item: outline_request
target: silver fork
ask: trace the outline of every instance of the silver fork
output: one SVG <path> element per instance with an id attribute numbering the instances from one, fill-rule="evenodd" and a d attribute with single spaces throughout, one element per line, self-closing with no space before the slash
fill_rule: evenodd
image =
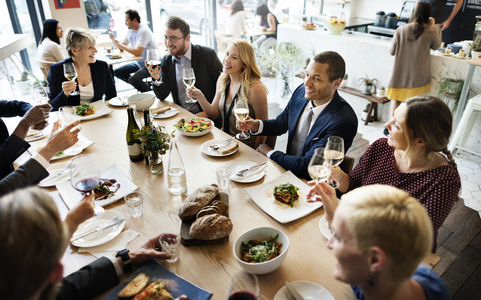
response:
<path id="1" fill-rule="evenodd" d="M 295 300 L 294 295 L 293 297 L 292 293 L 288 290 L 287 285 L 284 290 L 284 294 L 287 300 Z"/>
<path id="2" fill-rule="evenodd" d="M 244 169 L 241 170 L 234 174 L 238 177 L 245 177 L 248 172 L 251 171 L 259 169 L 261 167 L 267 163 L 267 161 L 264 161 L 260 163 L 248 168 Z"/>
<path id="3" fill-rule="evenodd" d="M 211 145 L 210 147 L 212 150 L 216 150 L 226 145 L 232 141 L 235 137 L 236 136 L 232 137 L 220 143 L 215 145 Z"/>

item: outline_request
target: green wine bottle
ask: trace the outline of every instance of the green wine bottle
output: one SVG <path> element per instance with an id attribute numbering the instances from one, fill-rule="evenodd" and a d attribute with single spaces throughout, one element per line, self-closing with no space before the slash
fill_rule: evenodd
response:
<path id="1" fill-rule="evenodd" d="M 134 162 L 142 161 L 144 157 L 143 152 L 142 144 L 137 135 L 140 131 L 139 127 L 134 117 L 134 113 L 133 108 L 129 106 L 127 109 L 128 117 L 128 124 L 126 136 L 127 143 L 130 160 Z"/>

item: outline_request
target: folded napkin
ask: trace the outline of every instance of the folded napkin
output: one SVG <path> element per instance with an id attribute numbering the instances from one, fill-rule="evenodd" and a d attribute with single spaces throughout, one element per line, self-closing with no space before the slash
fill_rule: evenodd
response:
<path id="1" fill-rule="evenodd" d="M 78 251 L 80 253 L 85 253 L 87 252 L 97 257 L 101 257 L 104 256 L 109 257 L 113 255 L 117 252 L 126 248 L 127 244 L 133 240 L 141 234 L 133 230 L 129 229 L 119 234 L 117 237 L 106 243 L 95 247 L 79 248 Z"/>

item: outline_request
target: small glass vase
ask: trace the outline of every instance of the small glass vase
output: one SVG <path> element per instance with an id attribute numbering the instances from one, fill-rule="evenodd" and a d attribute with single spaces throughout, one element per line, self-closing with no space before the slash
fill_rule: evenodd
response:
<path id="1" fill-rule="evenodd" d="M 152 155 L 152 153 L 149 157 L 149 166 L 151 173 L 155 175 L 162 174 L 164 170 L 163 164 L 163 160 L 161 155 L 157 154 Z"/>

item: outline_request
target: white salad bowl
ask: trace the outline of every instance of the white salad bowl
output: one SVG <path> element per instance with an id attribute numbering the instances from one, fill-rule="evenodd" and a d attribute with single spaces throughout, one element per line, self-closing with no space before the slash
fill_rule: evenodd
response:
<path id="1" fill-rule="evenodd" d="M 131 105 L 136 105 L 136 110 L 139 111 L 143 111 L 143 109 L 148 108 L 153 105 L 153 104 L 155 100 L 155 95 L 150 92 L 146 92 L 144 93 L 140 93 L 132 95 L 128 97 L 128 104 Z"/>

